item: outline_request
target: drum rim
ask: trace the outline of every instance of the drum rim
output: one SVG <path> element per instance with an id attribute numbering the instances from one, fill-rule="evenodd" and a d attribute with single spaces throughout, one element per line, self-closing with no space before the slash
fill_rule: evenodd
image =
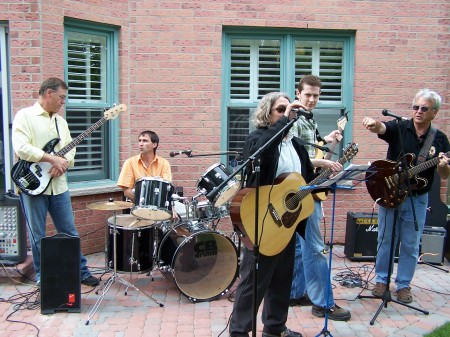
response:
<path id="1" fill-rule="evenodd" d="M 135 183 L 139 182 L 143 180 L 148 180 L 155 181 L 153 180 L 165 182 L 169 184 L 169 185 L 173 185 L 171 181 L 165 179 L 159 176 L 145 176 L 147 177 L 142 177 L 136 180 Z"/>
<path id="2" fill-rule="evenodd" d="M 137 229 L 141 229 L 154 227 L 156 222 L 152 220 L 148 219 L 141 218 L 137 217 L 132 214 L 117 214 L 117 215 L 109 217 L 107 220 L 108 226 L 113 227 L 114 227 L 114 223 L 109 221 L 112 219 L 115 217 L 116 217 L 116 221 L 118 218 L 124 218 L 122 219 L 130 218 L 135 220 L 138 219 L 145 221 L 152 221 L 153 223 L 148 225 L 135 227 L 131 228 L 125 228 L 124 226 L 120 225 L 117 224 L 117 221 L 116 222 L 115 227 L 118 228 L 124 228 L 128 230 Z"/>
<path id="3" fill-rule="evenodd" d="M 210 229 L 206 227 L 204 229 L 191 233 L 190 235 L 185 237 L 181 244 L 177 246 L 169 264 L 165 265 L 170 268 L 170 271 L 166 271 L 162 270 L 162 275 L 170 274 L 173 282 L 175 283 L 178 290 L 192 302 L 200 302 L 209 301 L 213 299 L 217 298 L 228 292 L 235 282 L 239 274 L 239 269 L 240 265 L 239 260 L 239 255 L 238 249 L 235 245 L 232 239 L 231 240 L 228 236 L 221 232 Z M 178 255 L 180 248 L 195 234 L 200 234 L 204 232 L 210 233 L 215 233 L 229 242 L 236 254 L 236 268 L 234 274 L 231 278 L 230 283 L 222 290 L 217 294 L 213 296 L 205 298 L 197 298 L 190 295 L 183 291 L 180 285 L 175 276 L 176 269 L 174 269 L 175 259 Z M 167 233 L 165 233 L 159 244 L 157 256 L 157 261 L 161 261 L 161 250 L 166 239 L 174 229 L 188 222 L 178 223 L 178 224 L 170 229 Z"/>

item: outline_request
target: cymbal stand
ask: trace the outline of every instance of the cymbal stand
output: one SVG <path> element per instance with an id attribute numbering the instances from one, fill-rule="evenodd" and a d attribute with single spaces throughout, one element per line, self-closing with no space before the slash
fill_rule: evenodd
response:
<path id="1" fill-rule="evenodd" d="M 96 312 L 104 298 L 106 294 L 112 286 L 114 282 L 118 281 L 123 284 L 127 286 L 127 290 L 129 286 L 130 287 L 141 293 L 156 303 L 161 307 L 165 306 L 164 305 L 134 285 L 130 283 L 122 277 L 117 273 L 117 232 L 116 228 L 117 212 L 118 211 L 114 210 L 113 233 L 113 253 L 114 265 L 113 274 L 108 280 L 100 296 L 91 310 L 88 316 L 87 320 L 85 324 L 88 325 L 93 316 Z"/>
<path id="2" fill-rule="evenodd" d="M 138 264 L 138 260 L 135 259 L 134 256 L 135 235 L 135 233 L 134 232 L 132 235 L 132 240 L 131 255 L 129 259 L 130 269 L 130 281 L 134 280 L 133 279 L 133 266 L 134 264 Z M 129 285 L 127 285 L 124 294 L 127 295 L 127 290 L 128 292 Z M 137 269 L 139 270 L 139 265 Z M 115 267 L 115 262 L 114 265 Z"/>

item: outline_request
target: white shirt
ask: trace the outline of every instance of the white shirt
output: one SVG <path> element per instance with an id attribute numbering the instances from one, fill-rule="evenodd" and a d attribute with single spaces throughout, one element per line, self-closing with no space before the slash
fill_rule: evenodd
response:
<path id="1" fill-rule="evenodd" d="M 296 172 L 301 173 L 301 163 L 297 153 L 293 145 L 292 140 L 292 135 L 288 135 L 287 139 L 283 139 L 280 145 L 280 157 L 279 157 L 277 170 L 276 177 L 283 173 L 290 172 Z"/>

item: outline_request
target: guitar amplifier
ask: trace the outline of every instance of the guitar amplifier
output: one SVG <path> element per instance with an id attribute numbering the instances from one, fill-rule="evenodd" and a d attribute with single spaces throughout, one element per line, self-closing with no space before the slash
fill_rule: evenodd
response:
<path id="1" fill-rule="evenodd" d="M 11 192 L 8 193 L 0 197 L 0 262 L 6 265 L 13 265 L 23 262 L 27 257 L 26 234 L 26 228 L 25 217 L 22 210 L 19 197 Z"/>
<path id="2" fill-rule="evenodd" d="M 441 227 L 437 227 L 425 226 L 421 239 L 421 243 L 420 254 L 423 254 L 421 260 L 424 262 L 443 265 L 444 259 L 444 247 L 446 235 L 446 229 Z"/>
<path id="3" fill-rule="evenodd" d="M 378 222 L 377 213 L 347 212 L 345 243 L 344 253 L 351 261 L 374 261 L 376 257 L 377 249 Z"/>

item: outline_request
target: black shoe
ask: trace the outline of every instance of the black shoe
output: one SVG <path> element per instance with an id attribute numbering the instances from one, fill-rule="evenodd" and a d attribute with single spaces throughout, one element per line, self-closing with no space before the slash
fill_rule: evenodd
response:
<path id="1" fill-rule="evenodd" d="M 308 295 L 306 293 L 305 295 L 299 298 L 296 298 L 290 299 L 289 306 L 309 306 L 313 305 Z"/>
<path id="2" fill-rule="evenodd" d="M 274 333 L 262 331 L 262 337 L 303 337 L 301 333 L 293 331 L 287 328 L 286 329 L 286 330 L 280 333 Z"/>
<path id="3" fill-rule="evenodd" d="M 342 308 L 335 304 L 334 306 L 328 309 L 328 317 L 330 320 L 341 321 L 348 321 L 351 317 L 351 313 L 347 310 L 343 308 Z M 317 317 L 325 317 L 325 308 L 319 306 L 313 305 L 312 310 L 312 314 Z"/>
<path id="4" fill-rule="evenodd" d="M 95 277 L 91 275 L 87 277 L 81 281 L 81 284 L 88 286 L 94 287 L 98 285 L 99 284 L 99 280 Z"/>

